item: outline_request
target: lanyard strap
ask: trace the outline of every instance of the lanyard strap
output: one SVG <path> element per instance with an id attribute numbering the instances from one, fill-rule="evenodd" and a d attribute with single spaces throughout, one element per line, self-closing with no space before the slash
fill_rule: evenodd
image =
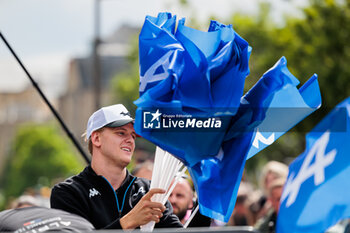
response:
<path id="1" fill-rule="evenodd" d="M 116 200 L 117 204 L 118 214 L 119 212 L 119 217 L 121 217 L 122 209 L 123 211 L 125 201 L 126 195 L 129 189 L 136 178 L 137 177 L 134 177 L 128 186 L 124 194 L 124 195 L 121 208 L 119 208 L 119 203 L 117 195 L 117 193 L 114 189 L 112 185 L 110 183 L 106 178 L 102 176 L 107 182 L 113 190 Z"/>

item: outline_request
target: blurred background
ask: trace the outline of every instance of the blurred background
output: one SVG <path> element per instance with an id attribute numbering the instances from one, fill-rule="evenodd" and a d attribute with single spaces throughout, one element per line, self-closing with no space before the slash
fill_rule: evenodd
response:
<path id="1" fill-rule="evenodd" d="M 134 114 L 136 107 L 132 102 L 138 98 L 138 35 L 146 15 L 156 16 L 160 11 L 167 11 L 177 15 L 178 19 L 186 16 L 186 25 L 201 30 L 207 30 L 210 20 L 217 20 L 226 24 L 232 24 L 236 32 L 248 41 L 253 50 L 250 60 L 250 74 L 246 80 L 245 90 L 249 90 L 263 74 L 282 56 L 286 57 L 290 71 L 303 83 L 316 72 L 319 76 L 319 80 L 323 101 L 322 107 L 273 144 L 246 163 L 245 179 L 256 185 L 263 165 L 268 161 L 275 160 L 287 164 L 304 150 L 304 137 L 335 105 L 350 95 L 350 44 L 350 0 L 215 0 L 131 0 L 127 1 L 113 0 L 0 0 L 0 29 L 49 100 L 54 106 L 74 136 L 87 152 L 87 148 L 81 136 L 85 130 L 88 117 L 101 106 L 122 102 Z M 0 210 L 9 207 L 11 201 L 24 193 L 48 197 L 52 185 L 82 170 L 86 163 L 64 132 L 50 111 L 6 47 L 1 40 L 0 48 Z M 137 147 L 130 168 L 146 160 L 152 160 L 155 146 L 138 138 Z"/>

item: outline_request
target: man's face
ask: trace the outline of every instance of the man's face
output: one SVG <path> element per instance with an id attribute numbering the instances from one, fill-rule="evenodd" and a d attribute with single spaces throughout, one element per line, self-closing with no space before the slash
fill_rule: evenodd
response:
<path id="1" fill-rule="evenodd" d="M 280 200 L 283 190 L 283 187 L 279 186 L 281 187 L 276 187 L 271 190 L 270 196 L 269 198 L 271 202 L 272 206 L 276 213 L 278 213 L 279 210 Z"/>
<path id="2" fill-rule="evenodd" d="M 107 127 L 101 131 L 95 133 L 99 133 L 99 138 L 98 147 L 103 156 L 107 159 L 121 166 L 126 167 L 130 163 L 132 155 L 134 151 L 135 147 L 135 142 L 136 134 L 132 123 L 130 123 L 120 127 L 111 128 Z"/>
<path id="3" fill-rule="evenodd" d="M 172 205 L 174 214 L 178 216 L 180 220 L 180 221 L 185 217 L 187 210 L 192 208 L 193 206 L 192 197 L 193 199 L 193 192 L 190 186 L 187 182 L 183 181 L 184 182 L 179 182 L 175 187 L 169 198 L 169 200 Z"/>
<path id="4" fill-rule="evenodd" d="M 265 180 L 265 184 L 264 184 L 265 186 L 266 191 L 268 188 L 274 180 L 278 178 L 277 175 L 272 172 L 268 172 L 266 175 Z"/>

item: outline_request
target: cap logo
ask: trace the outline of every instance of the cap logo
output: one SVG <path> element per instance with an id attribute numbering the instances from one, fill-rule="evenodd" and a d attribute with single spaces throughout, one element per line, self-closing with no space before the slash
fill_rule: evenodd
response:
<path id="1" fill-rule="evenodd" d="M 118 122 L 119 120 L 119 124 L 126 124 L 124 123 L 130 122 L 134 120 L 129 112 L 125 107 L 125 106 L 121 104 L 118 104 L 114 105 L 103 107 L 95 112 L 91 115 L 88 121 L 86 133 L 86 139 L 89 139 L 91 135 L 94 131 L 103 127 L 115 121 L 118 126 Z"/>
<path id="2" fill-rule="evenodd" d="M 121 112 L 120 115 L 128 116 L 131 117 L 130 113 L 128 112 Z"/>

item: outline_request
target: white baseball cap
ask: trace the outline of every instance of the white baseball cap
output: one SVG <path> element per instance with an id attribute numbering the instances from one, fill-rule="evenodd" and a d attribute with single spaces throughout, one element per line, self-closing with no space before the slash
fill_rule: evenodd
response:
<path id="1" fill-rule="evenodd" d="M 92 133 L 93 132 L 101 128 L 106 127 L 119 127 L 127 124 L 134 121 L 135 120 L 131 117 L 129 112 L 124 105 L 120 104 L 115 104 L 117 105 L 106 106 L 108 107 L 103 107 L 92 114 L 89 119 L 87 125 L 86 135 L 86 139 L 89 139 Z"/>

